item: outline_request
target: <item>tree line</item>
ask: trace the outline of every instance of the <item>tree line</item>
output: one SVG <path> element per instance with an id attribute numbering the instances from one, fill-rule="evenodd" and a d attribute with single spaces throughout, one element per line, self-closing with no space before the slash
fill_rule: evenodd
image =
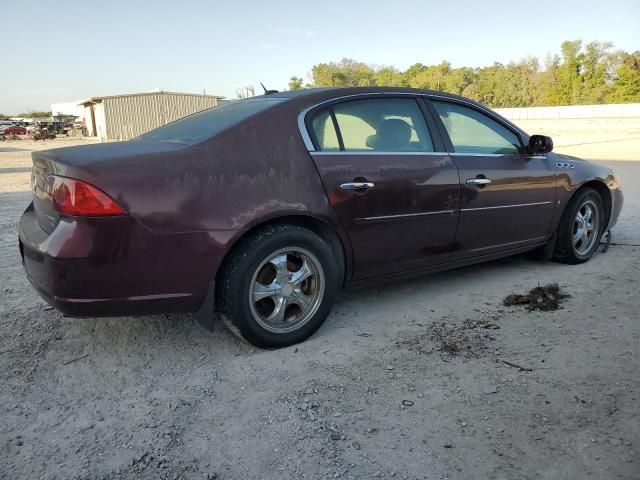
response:
<path id="1" fill-rule="evenodd" d="M 561 43 L 560 55 L 554 54 L 547 56 L 542 64 L 537 57 L 527 56 L 519 61 L 506 64 L 496 62 L 490 66 L 475 68 L 465 67 L 453 68 L 450 62 L 444 61 L 436 65 L 415 64 L 403 71 L 391 66 L 376 66 L 345 58 L 338 62 L 321 63 L 313 66 L 310 73 L 310 82 L 305 85 L 302 78 L 295 76 L 290 78 L 289 89 L 338 86 L 399 86 L 443 91 L 468 97 L 492 107 L 519 107 L 640 102 L 640 50 L 630 53 L 620 50 L 614 50 L 612 43 L 595 41 L 584 45 L 580 39 Z"/>
<path id="2" fill-rule="evenodd" d="M 10 120 L 11 117 L 18 118 L 41 118 L 50 117 L 52 114 L 52 112 L 38 111 L 26 113 L 20 113 L 16 115 L 12 115 L 4 114 L 0 113 L 0 120 Z"/>

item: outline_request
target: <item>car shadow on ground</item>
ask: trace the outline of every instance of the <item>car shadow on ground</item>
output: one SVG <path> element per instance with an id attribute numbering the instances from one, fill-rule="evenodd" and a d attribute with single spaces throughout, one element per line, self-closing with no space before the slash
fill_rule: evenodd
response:
<path id="1" fill-rule="evenodd" d="M 0 153 L 11 152 L 30 151 L 32 151 L 32 149 L 28 148 L 24 148 L 6 147 L 0 147 Z"/>
<path id="2" fill-rule="evenodd" d="M 4 168 L 0 167 L 0 175 L 3 174 L 27 173 L 29 173 L 33 170 L 29 167 L 12 167 Z"/>
<path id="3" fill-rule="evenodd" d="M 484 285 L 490 279 L 500 282 L 505 275 L 516 273 L 519 278 L 524 278 L 534 267 L 551 270 L 564 267 L 556 263 L 536 261 L 525 254 L 504 259 L 443 272 L 396 281 L 369 288 L 346 289 L 340 295 L 327 321 L 309 341 L 316 342 L 339 342 L 345 330 L 353 332 L 383 330 L 383 325 L 375 325 L 381 316 L 388 316 L 394 305 L 415 301 L 416 312 L 428 312 L 431 302 L 437 302 L 439 296 L 458 291 L 467 296 L 481 295 Z M 248 353 L 256 348 L 232 334 L 218 317 L 212 323 L 212 329 L 203 326 L 190 314 L 168 314 L 136 317 L 78 319 L 72 321 L 78 329 L 76 334 L 87 338 L 75 337 L 76 341 L 90 345 L 108 344 L 127 355 L 135 354 L 140 343 L 164 356 L 171 350 L 176 351 L 200 350 L 221 353 Z M 432 315 L 426 314 L 426 321 L 442 321 L 443 308 L 439 308 Z M 508 286 L 504 292 L 505 296 L 513 291 Z M 397 318 L 398 326 L 402 327 L 402 318 Z"/>

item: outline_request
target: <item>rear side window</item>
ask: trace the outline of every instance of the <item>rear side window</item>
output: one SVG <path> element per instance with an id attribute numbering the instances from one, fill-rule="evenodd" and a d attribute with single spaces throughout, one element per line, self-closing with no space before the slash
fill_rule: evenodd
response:
<path id="1" fill-rule="evenodd" d="M 258 113 L 287 100 L 286 98 L 268 97 L 260 97 L 234 101 L 196 113 L 175 121 L 139 136 L 138 139 L 188 145 L 197 143 L 213 136 L 229 127 Z"/>
<path id="2" fill-rule="evenodd" d="M 432 140 L 421 110 L 415 99 L 406 98 L 377 98 L 351 101 L 337 104 L 319 113 L 312 121 L 312 126 L 317 142 L 317 147 L 321 150 L 336 150 L 335 145 L 324 142 L 327 130 L 333 128 L 330 109 L 334 113 L 343 145 L 345 151 L 360 152 L 434 152 Z M 325 125 L 324 130 L 319 129 L 321 125 Z"/>
<path id="3" fill-rule="evenodd" d="M 320 150 L 327 151 L 339 151 L 340 147 L 338 137 L 336 132 L 330 110 L 323 110 L 312 119 L 312 128 Z"/>
<path id="4" fill-rule="evenodd" d="M 501 154 L 518 154 L 521 147 L 520 141 L 516 134 L 491 118 L 474 109 L 453 103 L 431 101 L 444 125 L 456 153 Z"/>

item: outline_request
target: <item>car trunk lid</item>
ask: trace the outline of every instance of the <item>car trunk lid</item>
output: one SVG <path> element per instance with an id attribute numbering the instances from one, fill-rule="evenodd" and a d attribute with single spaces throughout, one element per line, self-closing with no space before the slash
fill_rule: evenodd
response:
<path id="1" fill-rule="evenodd" d="M 124 157 L 131 158 L 132 162 L 123 162 L 129 164 L 131 169 L 135 168 L 134 157 L 159 154 L 181 148 L 181 146 L 167 143 L 134 140 L 132 141 L 87 145 L 32 152 L 32 169 L 31 186 L 36 217 L 41 228 L 49 234 L 54 230 L 60 220 L 60 214 L 55 210 L 53 200 L 47 189 L 47 178 L 51 175 L 71 178 L 86 182 L 100 189 L 105 190 L 105 175 L 109 175 L 113 168 L 105 168 L 111 166 L 115 160 L 123 161 Z"/>

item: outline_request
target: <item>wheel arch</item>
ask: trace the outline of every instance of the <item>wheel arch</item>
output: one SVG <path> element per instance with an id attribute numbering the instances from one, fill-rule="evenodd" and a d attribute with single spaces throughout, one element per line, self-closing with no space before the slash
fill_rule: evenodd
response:
<path id="1" fill-rule="evenodd" d="M 216 273 L 215 284 L 219 286 L 221 273 L 224 271 L 224 265 L 228 261 L 238 248 L 242 240 L 259 230 L 274 225 L 296 225 L 310 230 L 325 240 L 329 245 L 337 259 L 344 285 L 351 274 L 350 260 L 351 250 L 351 246 L 347 237 L 340 229 L 327 221 L 311 215 L 301 214 L 287 214 L 270 218 L 254 224 L 231 241 L 230 246 L 224 256 Z"/>
<path id="2" fill-rule="evenodd" d="M 608 187 L 604 181 L 595 179 L 587 181 L 582 184 L 574 191 L 569 200 L 567 207 L 573 199 L 578 193 L 586 188 L 590 188 L 597 191 L 603 200 L 603 205 L 605 216 L 604 226 L 608 226 L 612 208 L 612 196 Z"/>

